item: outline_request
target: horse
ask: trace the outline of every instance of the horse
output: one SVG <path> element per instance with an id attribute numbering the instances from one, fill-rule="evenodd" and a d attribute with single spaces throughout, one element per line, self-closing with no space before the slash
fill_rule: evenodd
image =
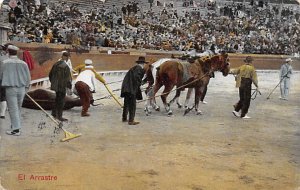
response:
<path id="1" fill-rule="evenodd" d="M 181 60 L 176 59 L 173 55 L 172 58 L 164 58 L 160 59 L 155 62 L 150 64 L 146 64 L 144 67 L 145 73 L 143 80 L 148 82 L 148 86 L 147 86 L 145 91 L 146 93 L 147 99 L 146 101 L 144 110 L 147 116 L 151 113 L 151 107 L 155 109 L 156 111 L 160 111 L 160 107 L 156 104 L 156 102 L 155 98 L 150 98 L 154 96 L 153 93 L 153 87 L 155 83 L 155 77 L 157 72 L 157 68 L 162 64 L 167 61 L 172 61 L 170 60 L 177 61 L 181 61 L 187 58 L 182 57 L 180 58 Z M 188 92 L 184 106 L 187 107 L 187 105 L 189 101 L 191 95 L 192 89 L 189 89 Z M 178 106 L 180 109 L 182 106 L 179 101 L 179 99 L 178 98 L 176 102 Z"/>
<path id="2" fill-rule="evenodd" d="M 150 107 L 154 108 L 157 111 L 161 110 L 160 109 L 158 105 L 156 103 L 155 98 L 151 98 L 153 95 L 153 86 L 155 83 L 155 78 L 157 70 L 158 67 L 165 62 L 168 61 L 173 60 L 170 58 L 162 58 L 164 59 L 159 59 L 159 60 L 151 64 L 150 63 L 145 65 L 144 67 L 145 73 L 143 80 L 148 82 L 148 86 L 147 86 L 145 91 L 147 98 L 146 102 L 145 103 L 145 107 L 144 112 L 145 110 L 147 117 L 151 112 Z"/>
<path id="3" fill-rule="evenodd" d="M 212 56 L 212 57 L 205 59 L 198 58 L 195 62 L 189 65 L 183 64 L 177 60 L 170 60 L 163 63 L 157 68 L 156 79 L 153 89 L 152 98 L 158 91 L 163 85 L 165 87 L 161 96 L 166 112 L 167 111 L 168 115 L 172 115 L 172 111 L 169 106 L 174 102 L 178 102 L 178 99 L 182 90 L 186 88 L 194 88 L 195 92 L 195 101 L 194 106 L 197 114 L 201 114 L 201 111 L 198 109 L 200 97 L 203 91 L 207 85 L 209 81 L 211 73 L 215 71 L 222 71 L 223 76 L 227 76 L 230 70 L 230 65 L 229 61 L 228 54 L 222 52 L 221 54 Z M 177 87 L 175 96 L 168 104 L 166 99 L 169 94 L 172 90 L 175 85 Z M 147 73 L 147 68 L 145 68 L 145 69 Z"/>

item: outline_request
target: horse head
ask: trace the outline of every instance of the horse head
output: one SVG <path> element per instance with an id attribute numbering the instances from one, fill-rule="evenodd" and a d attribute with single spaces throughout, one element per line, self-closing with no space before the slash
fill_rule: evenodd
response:
<path id="1" fill-rule="evenodd" d="M 227 76 L 230 70 L 230 64 L 228 56 L 228 54 L 223 52 L 222 53 L 214 56 L 210 58 L 211 66 L 211 71 L 221 71 L 223 75 L 223 76 Z"/>

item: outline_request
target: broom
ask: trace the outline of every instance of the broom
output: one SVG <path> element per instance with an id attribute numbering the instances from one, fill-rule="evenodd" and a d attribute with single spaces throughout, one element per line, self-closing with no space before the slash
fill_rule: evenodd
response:
<path id="1" fill-rule="evenodd" d="M 31 96 L 26 93 L 26 96 L 32 101 L 47 115 L 57 126 L 63 130 L 65 134 L 65 138 L 61 139 L 62 143 L 63 142 L 76 138 L 81 136 L 81 134 L 73 134 L 64 129 L 63 126 L 62 122 L 58 122 L 54 117 L 43 109 Z"/>

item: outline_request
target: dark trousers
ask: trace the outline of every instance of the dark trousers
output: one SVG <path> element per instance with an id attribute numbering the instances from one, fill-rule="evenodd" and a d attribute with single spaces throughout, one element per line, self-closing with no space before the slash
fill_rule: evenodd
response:
<path id="1" fill-rule="evenodd" d="M 6 93 L 5 92 L 5 88 L 0 86 L 0 99 L 1 103 L 2 101 L 6 101 L 5 95 Z M 0 85 L 1 85 L 1 79 L 0 81 Z"/>
<path id="2" fill-rule="evenodd" d="M 87 113 L 90 106 L 90 104 L 92 97 L 92 92 L 91 94 L 89 86 L 85 83 L 81 81 L 77 81 L 79 82 L 76 82 L 75 87 L 77 91 L 80 98 L 80 100 L 82 104 L 82 114 L 86 114 Z"/>
<path id="3" fill-rule="evenodd" d="M 63 110 L 65 102 L 64 99 L 66 95 L 66 92 L 56 92 L 55 104 L 52 111 L 52 116 L 53 116 L 58 119 L 61 119 L 62 118 Z"/>
<path id="4" fill-rule="evenodd" d="M 122 119 L 125 120 L 127 119 L 128 111 L 129 113 L 129 122 L 130 122 L 134 121 L 136 109 L 136 96 L 130 94 L 126 94 L 124 97 L 124 101 L 123 112 Z"/>
<path id="5" fill-rule="evenodd" d="M 248 78 L 242 78 L 241 81 L 241 85 L 239 89 L 239 95 L 240 99 L 238 103 L 236 103 L 234 107 L 235 107 L 235 111 L 239 112 L 241 109 L 241 117 L 244 117 L 248 112 L 249 106 L 250 108 L 251 94 L 251 88 L 252 80 Z"/>

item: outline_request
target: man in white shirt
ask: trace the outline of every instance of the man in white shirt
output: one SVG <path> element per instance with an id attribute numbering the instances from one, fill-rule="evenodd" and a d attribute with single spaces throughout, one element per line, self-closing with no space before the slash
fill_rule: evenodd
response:
<path id="1" fill-rule="evenodd" d="M 82 109 L 81 116 L 83 117 L 87 117 L 91 115 L 88 112 L 88 108 L 89 110 L 91 100 L 93 99 L 92 92 L 95 92 L 95 78 L 96 80 L 95 74 L 93 71 L 92 60 L 88 59 L 86 59 L 85 62 L 85 70 L 81 72 L 80 73 L 77 78 L 75 82 L 75 88 L 81 101 L 82 105 Z"/>

